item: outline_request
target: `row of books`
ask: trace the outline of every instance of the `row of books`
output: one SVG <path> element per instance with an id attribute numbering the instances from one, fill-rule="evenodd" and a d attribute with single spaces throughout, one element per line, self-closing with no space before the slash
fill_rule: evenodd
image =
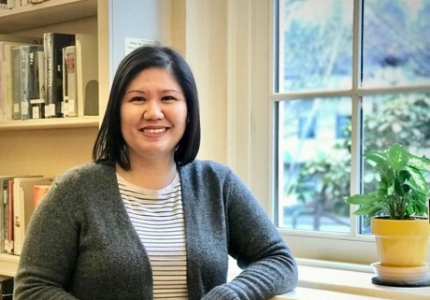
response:
<path id="1" fill-rule="evenodd" d="M 81 34 L 70 34 L 49 32 L 43 34 L 42 38 L 38 38 L 8 35 L 0 35 L 0 121 L 35 119 L 58 117 L 72 117 L 90 115 L 98 115 L 98 76 L 97 53 L 97 38 L 91 35 Z"/>
<path id="2" fill-rule="evenodd" d="M 23 243 L 25 239 L 28 223 L 33 212 L 49 189 L 53 179 L 44 177 L 40 175 L 27 175 L 23 176 L 0 176 L 0 253 L 5 253 L 17 255 L 21 254 Z"/>
<path id="3" fill-rule="evenodd" d="M 12 9 L 36 4 L 46 2 L 50 0 L 0 0 L 0 10 Z"/>
<path id="4" fill-rule="evenodd" d="M 14 278 L 15 277 L 10 276 L 0 275 L 0 300 L 13 300 Z"/>

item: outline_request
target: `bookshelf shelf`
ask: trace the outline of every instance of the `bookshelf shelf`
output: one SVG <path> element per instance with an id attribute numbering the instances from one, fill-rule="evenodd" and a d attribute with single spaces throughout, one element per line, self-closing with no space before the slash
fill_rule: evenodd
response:
<path id="1" fill-rule="evenodd" d="M 0 256 L 0 262 L 1 260 L 0 269 L 0 274 L 3 275 L 14 276 L 16 272 L 17 267 L 19 260 L 19 256 L 9 254 L 5 254 L 1 253 Z"/>
<path id="2" fill-rule="evenodd" d="M 39 4 L 35 4 L 0 12 L 0 33 L 5 34 L 49 25 L 96 16 L 97 14 L 97 0 L 51 0 Z"/>
<path id="3" fill-rule="evenodd" d="M 99 123 L 99 116 L 86 116 L 88 117 L 64 118 L 40 119 L 22 120 L 6 121 L 0 122 L 0 131 L 25 130 L 53 129 L 66 128 L 81 128 L 98 127 Z"/>

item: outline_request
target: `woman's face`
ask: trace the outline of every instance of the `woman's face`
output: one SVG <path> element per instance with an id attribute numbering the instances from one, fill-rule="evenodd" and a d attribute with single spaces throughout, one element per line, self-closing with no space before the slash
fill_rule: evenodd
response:
<path id="1" fill-rule="evenodd" d="M 164 159 L 173 161 L 176 147 L 183 135 L 185 130 L 187 117 L 187 109 L 186 100 L 181 87 L 170 73 L 162 68 L 151 68 L 142 71 L 132 80 L 127 88 L 121 104 L 121 130 L 127 146 L 131 163 L 149 160 L 153 162 L 157 159 Z"/>

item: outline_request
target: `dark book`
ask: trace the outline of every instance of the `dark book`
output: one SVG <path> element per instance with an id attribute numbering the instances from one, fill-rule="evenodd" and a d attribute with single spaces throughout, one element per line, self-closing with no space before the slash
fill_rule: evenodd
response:
<path id="1" fill-rule="evenodd" d="M 63 68 L 63 48 L 75 45 L 75 34 L 53 33 L 44 33 L 45 72 L 45 117 L 63 117 Z"/>
<path id="2" fill-rule="evenodd" d="M 20 46 L 21 60 L 21 77 L 21 120 L 29 119 L 33 118 L 32 114 L 31 103 L 32 100 L 37 100 L 45 98 L 41 93 L 39 73 L 39 67 L 44 67 L 39 65 L 39 54 L 43 52 L 43 45 L 26 45 L 24 46 Z"/>
<path id="3" fill-rule="evenodd" d="M 9 276 L 0 275 L 0 300 L 12 300 L 13 291 L 14 285 L 14 278 Z"/>

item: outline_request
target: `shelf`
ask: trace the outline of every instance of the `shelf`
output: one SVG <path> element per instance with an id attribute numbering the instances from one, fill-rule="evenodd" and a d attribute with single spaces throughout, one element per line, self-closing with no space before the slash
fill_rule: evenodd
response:
<path id="1" fill-rule="evenodd" d="M 40 119 L 27 120 L 3 121 L 0 122 L 0 131 L 28 130 L 51 129 L 68 128 L 99 127 L 99 116 L 88 116 L 86 117 L 80 117 Z"/>
<path id="2" fill-rule="evenodd" d="M 9 10 L 4 10 L 0 11 L 0 33 L 5 34 L 50 25 L 98 15 L 97 14 L 97 0 L 51 0 L 38 4 L 34 4 Z"/>
<path id="3" fill-rule="evenodd" d="M 15 276 L 15 275 L 19 261 L 19 256 L 12 255 L 10 254 L 6 254 L 0 253 L 0 275 L 2 275 Z"/>

